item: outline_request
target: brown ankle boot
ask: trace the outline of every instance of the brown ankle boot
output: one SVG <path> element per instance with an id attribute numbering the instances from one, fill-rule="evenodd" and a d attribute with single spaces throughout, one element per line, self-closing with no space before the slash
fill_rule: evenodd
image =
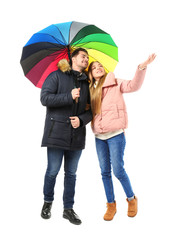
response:
<path id="1" fill-rule="evenodd" d="M 127 214 L 129 217 L 133 217 L 136 216 L 138 210 L 137 209 L 137 199 L 136 196 L 133 200 L 129 201 L 128 200 L 127 198 L 128 206 L 128 210 Z"/>
<path id="2" fill-rule="evenodd" d="M 112 203 L 107 203 L 107 210 L 104 216 L 104 220 L 108 221 L 112 220 L 117 210 L 116 209 L 116 202 Z"/>

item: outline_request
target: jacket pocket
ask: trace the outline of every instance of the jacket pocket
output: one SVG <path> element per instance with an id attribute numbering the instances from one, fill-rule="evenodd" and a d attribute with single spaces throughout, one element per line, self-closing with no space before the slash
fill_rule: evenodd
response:
<path id="1" fill-rule="evenodd" d="M 121 118 L 125 118 L 125 114 L 126 110 L 124 106 L 121 104 L 119 105 L 117 105 L 118 117 Z"/>
<path id="2" fill-rule="evenodd" d="M 51 117 L 50 120 L 51 124 L 50 122 L 50 127 L 49 131 L 48 138 L 50 138 L 58 140 L 62 142 L 68 143 L 70 142 L 70 138 L 71 128 L 70 120 L 66 119 L 68 120 L 61 118 L 57 118 Z"/>
<path id="3" fill-rule="evenodd" d="M 51 118 L 51 126 L 49 132 L 48 137 L 50 137 L 55 123 L 55 120 Z"/>
<path id="4" fill-rule="evenodd" d="M 77 147 L 84 146 L 85 144 L 86 128 L 84 127 L 80 127 L 76 129 L 72 129 L 72 145 Z"/>
<path id="5" fill-rule="evenodd" d="M 118 113 L 119 117 L 118 122 L 119 120 L 119 126 L 120 124 L 121 128 L 126 128 L 127 122 L 126 124 L 127 119 L 126 121 L 127 117 L 126 113 L 127 115 L 126 107 L 125 106 L 121 104 L 122 105 L 117 105 Z"/>
<path id="6" fill-rule="evenodd" d="M 110 120 L 117 119 L 119 117 L 117 108 L 116 104 L 113 104 L 105 106 L 102 108 L 102 119 L 106 119 Z"/>

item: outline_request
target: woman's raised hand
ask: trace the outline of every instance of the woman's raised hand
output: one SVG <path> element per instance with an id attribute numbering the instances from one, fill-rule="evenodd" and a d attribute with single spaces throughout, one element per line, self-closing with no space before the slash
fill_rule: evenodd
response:
<path id="1" fill-rule="evenodd" d="M 146 61 L 139 65 L 139 68 L 142 69 L 146 68 L 148 64 L 152 63 L 156 57 L 156 54 L 154 53 L 150 55 Z"/>

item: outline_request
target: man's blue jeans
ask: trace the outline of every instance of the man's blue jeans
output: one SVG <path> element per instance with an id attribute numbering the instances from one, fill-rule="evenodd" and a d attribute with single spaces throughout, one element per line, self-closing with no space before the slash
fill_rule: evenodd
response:
<path id="1" fill-rule="evenodd" d="M 60 170 L 63 158 L 64 157 L 64 190 L 63 197 L 64 207 L 65 209 L 72 208 L 73 208 L 75 191 L 76 175 L 78 164 L 82 151 L 83 150 L 73 151 L 68 150 L 64 150 L 57 148 L 51 148 L 47 147 L 48 164 L 44 181 L 44 200 L 48 202 L 52 202 L 54 199 L 54 187 L 56 182 L 56 178 L 59 171 Z"/>
<path id="2" fill-rule="evenodd" d="M 111 167 L 112 165 L 114 175 L 116 176 L 121 183 L 124 190 L 128 198 L 133 197 L 134 195 L 129 178 L 124 168 L 124 161 L 123 159 L 125 146 L 126 142 L 124 133 L 120 134 L 107 140 L 101 140 L 96 138 L 96 147 L 100 166 L 101 170 L 102 178 L 108 203 L 111 203 L 115 201 L 114 191 L 113 186 L 111 171 Z"/>

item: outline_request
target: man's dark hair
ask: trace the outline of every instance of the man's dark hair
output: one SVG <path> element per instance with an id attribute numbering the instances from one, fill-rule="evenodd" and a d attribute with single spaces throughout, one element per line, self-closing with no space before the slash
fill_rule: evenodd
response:
<path id="1" fill-rule="evenodd" d="M 74 50 L 71 55 L 71 58 L 78 55 L 80 51 L 82 51 L 88 54 L 87 50 L 83 48 L 78 48 Z"/>

